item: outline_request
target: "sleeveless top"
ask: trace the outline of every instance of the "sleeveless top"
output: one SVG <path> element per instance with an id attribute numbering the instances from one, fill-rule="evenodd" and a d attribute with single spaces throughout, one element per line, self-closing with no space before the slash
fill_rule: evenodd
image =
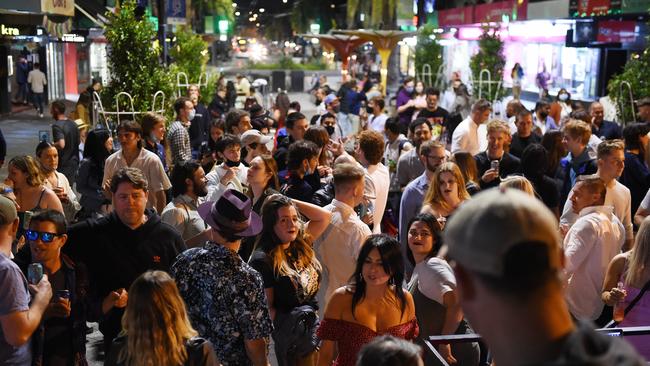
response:
<path id="1" fill-rule="evenodd" d="M 647 291 L 639 300 L 618 325 L 620 327 L 625 327 L 648 326 L 650 323 L 650 291 Z M 639 354 L 643 356 L 646 360 L 650 360 L 650 335 L 638 335 L 634 336 L 626 337 L 625 340 L 632 344 Z M 625 284 L 624 287 L 627 295 L 620 305 L 625 309 L 636 296 L 640 293 L 641 289 Z M 625 277 L 628 265 L 628 261 L 626 260 L 625 268 L 618 281 L 625 283 Z"/>
<path id="2" fill-rule="evenodd" d="M 408 340 L 413 340 L 418 336 L 419 332 L 418 322 L 415 318 L 407 322 L 376 332 L 363 325 L 343 320 L 325 318 L 321 322 L 316 335 L 323 340 L 329 340 L 337 342 L 339 354 L 333 364 L 334 366 L 355 366 L 357 355 L 362 347 L 376 337 L 383 335 L 389 335 Z"/>

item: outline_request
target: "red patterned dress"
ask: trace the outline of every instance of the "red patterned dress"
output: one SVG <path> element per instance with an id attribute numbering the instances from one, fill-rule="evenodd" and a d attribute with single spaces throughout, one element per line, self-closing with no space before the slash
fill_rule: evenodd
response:
<path id="1" fill-rule="evenodd" d="M 412 340 L 416 338 L 419 333 L 418 323 L 415 318 L 405 323 L 394 326 L 379 332 L 376 332 L 363 325 L 343 320 L 325 318 L 321 322 L 316 334 L 320 339 L 334 341 L 338 343 L 338 356 L 332 365 L 339 366 L 355 366 L 357 355 L 362 347 L 376 337 L 383 335 L 389 335 L 408 340 Z"/>

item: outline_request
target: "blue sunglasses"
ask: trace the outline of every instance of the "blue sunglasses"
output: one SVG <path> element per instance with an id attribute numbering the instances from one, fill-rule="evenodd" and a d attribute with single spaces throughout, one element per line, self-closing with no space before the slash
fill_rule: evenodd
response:
<path id="1" fill-rule="evenodd" d="M 53 233 L 45 232 L 41 232 L 33 230 L 27 230 L 25 235 L 28 241 L 34 241 L 38 240 L 39 236 L 42 241 L 46 243 L 51 243 L 55 237 L 59 236 L 61 235 Z"/>

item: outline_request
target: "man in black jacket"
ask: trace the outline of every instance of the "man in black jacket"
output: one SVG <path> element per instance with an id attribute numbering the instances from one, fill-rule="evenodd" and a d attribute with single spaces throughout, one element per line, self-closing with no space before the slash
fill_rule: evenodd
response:
<path id="1" fill-rule="evenodd" d="M 186 249 L 181 236 L 170 226 L 162 222 L 154 211 L 145 211 L 147 199 L 147 182 L 139 168 L 122 168 L 111 179 L 111 188 L 114 210 L 109 216 L 95 220 L 91 219 L 74 225 L 68 232 L 69 239 L 64 251 L 77 261 L 85 263 L 88 269 L 90 282 L 90 298 L 95 310 L 101 314 L 99 319 L 100 329 L 104 336 L 104 344 L 108 352 L 110 345 L 121 329 L 121 320 L 128 298 L 127 290 L 135 279 L 147 270 L 159 270 L 168 271 L 178 254 Z"/>
<path id="2" fill-rule="evenodd" d="M 509 137 L 509 127 L 504 123 L 500 121 L 492 121 L 487 124 L 487 132 L 488 146 L 487 150 L 476 155 L 474 158 L 477 164 L 478 174 L 480 178 L 479 183 L 482 189 L 498 186 L 501 180 L 509 175 L 520 172 L 520 159 L 504 151 L 504 145 L 507 141 Z M 492 162 L 497 161 L 497 163 Z"/>

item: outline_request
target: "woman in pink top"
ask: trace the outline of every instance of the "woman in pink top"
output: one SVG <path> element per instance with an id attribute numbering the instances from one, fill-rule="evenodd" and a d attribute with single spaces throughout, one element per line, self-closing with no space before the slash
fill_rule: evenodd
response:
<path id="1" fill-rule="evenodd" d="M 355 366 L 358 353 L 363 346 L 377 336 L 387 334 L 409 340 L 416 338 L 419 332 L 412 295 L 402 288 L 404 277 L 404 263 L 399 244 L 394 238 L 381 234 L 368 236 L 360 251 L 350 285 L 337 289 L 328 302 L 324 317 L 317 332 L 317 336 L 323 340 L 319 355 L 318 366 L 333 365 L 340 366 Z M 334 353 L 338 348 L 338 356 Z"/>
<path id="2" fill-rule="evenodd" d="M 646 217 L 643 221 L 637 234 L 633 250 L 615 256 L 609 264 L 603 287 L 602 299 L 608 305 L 615 307 L 614 314 L 616 320 L 617 310 L 624 311 L 637 296 L 641 290 L 650 280 L 650 217 Z M 650 326 L 650 292 L 646 292 L 636 303 L 618 324 L 621 327 Z M 646 360 L 650 361 L 650 335 L 638 335 L 624 338 L 634 346 L 637 350 Z"/>

